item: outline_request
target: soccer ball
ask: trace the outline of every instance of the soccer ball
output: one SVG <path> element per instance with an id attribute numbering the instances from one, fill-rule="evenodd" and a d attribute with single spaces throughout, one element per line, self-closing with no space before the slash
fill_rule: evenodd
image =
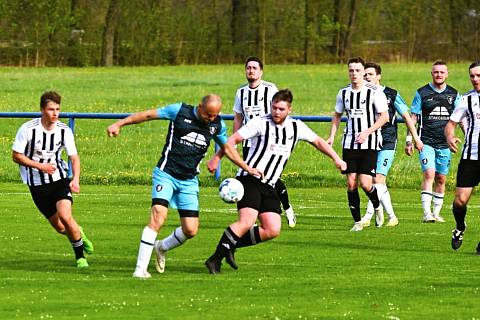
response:
<path id="1" fill-rule="evenodd" d="M 237 202 L 241 200 L 244 194 L 244 188 L 241 182 L 234 178 L 228 178 L 224 180 L 220 183 L 219 190 L 219 195 L 222 200 L 228 203 L 233 203 Z"/>

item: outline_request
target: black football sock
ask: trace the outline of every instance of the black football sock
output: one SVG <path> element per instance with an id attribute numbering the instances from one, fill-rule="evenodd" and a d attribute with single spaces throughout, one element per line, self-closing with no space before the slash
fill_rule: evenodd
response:
<path id="1" fill-rule="evenodd" d="M 366 192 L 366 194 L 372 203 L 374 208 L 376 209 L 379 207 L 380 203 L 376 187 L 374 186 L 372 186 L 372 189 L 368 192 Z"/>
<path id="2" fill-rule="evenodd" d="M 237 243 L 236 248 L 245 247 L 255 245 L 263 241 L 261 240 L 260 236 L 259 227 L 255 225 L 250 228 L 250 229 L 247 233 L 240 238 Z"/>
<path id="3" fill-rule="evenodd" d="M 236 246 L 238 241 L 240 238 L 232 231 L 230 227 L 227 227 L 224 231 L 220 240 L 216 248 L 216 250 L 212 257 L 214 257 L 221 260 L 225 257 L 226 253 L 230 250 L 234 250 Z"/>
<path id="4" fill-rule="evenodd" d="M 78 240 L 74 241 L 70 241 L 75 254 L 76 260 L 81 259 L 79 258 L 84 258 L 84 248 L 82 239 L 81 238 Z"/>
<path id="5" fill-rule="evenodd" d="M 456 222 L 456 229 L 460 231 L 464 231 L 466 229 L 465 220 L 467 209 L 467 207 L 462 207 L 455 205 L 455 202 L 452 207 L 452 211 Z"/>
<path id="6" fill-rule="evenodd" d="M 282 204 L 283 209 L 286 210 L 290 208 L 289 198 L 287 190 L 285 185 L 282 180 L 278 179 L 275 185 L 275 189 L 280 200 Z"/>
<path id="7" fill-rule="evenodd" d="M 360 199 L 358 191 L 358 189 L 353 189 L 355 190 L 349 190 L 347 191 L 348 201 L 351 213 L 353 218 L 355 222 L 359 222 L 361 220 L 360 207 Z"/>

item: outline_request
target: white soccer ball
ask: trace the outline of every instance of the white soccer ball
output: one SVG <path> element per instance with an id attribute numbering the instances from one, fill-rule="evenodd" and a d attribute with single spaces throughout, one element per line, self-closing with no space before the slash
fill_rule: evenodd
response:
<path id="1" fill-rule="evenodd" d="M 233 203 L 237 202 L 241 200 L 244 194 L 244 188 L 241 182 L 238 180 L 234 178 L 228 178 L 224 180 L 220 183 L 219 190 L 219 195 L 222 200 L 228 203 Z"/>

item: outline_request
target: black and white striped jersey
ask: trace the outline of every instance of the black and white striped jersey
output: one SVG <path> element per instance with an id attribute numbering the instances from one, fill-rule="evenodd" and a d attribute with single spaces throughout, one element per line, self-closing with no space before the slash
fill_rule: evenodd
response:
<path id="1" fill-rule="evenodd" d="M 479 160 L 480 128 L 480 93 L 473 90 L 463 96 L 458 107 L 454 109 L 449 119 L 458 123 L 465 119 L 466 119 L 466 126 L 465 141 L 462 153 L 462 159 L 471 160 Z"/>
<path id="2" fill-rule="evenodd" d="M 300 140 L 312 142 L 318 137 L 310 128 L 301 121 L 287 117 L 282 125 L 276 125 L 273 121 L 270 114 L 264 116 L 255 118 L 251 120 L 244 126 L 239 129 L 238 133 L 245 139 L 250 139 L 252 144 L 245 162 L 251 167 L 259 170 L 263 172 L 267 183 L 274 186 L 281 175 L 296 144 Z M 237 176 L 249 174 L 241 169 L 237 172 Z"/>
<path id="3" fill-rule="evenodd" d="M 337 94 L 335 111 L 340 114 L 346 113 L 347 121 L 343 136 L 342 143 L 343 149 L 379 150 L 382 141 L 381 130 L 379 129 L 372 133 L 365 142 L 361 144 L 355 143 L 356 135 L 372 126 L 375 122 L 379 113 L 388 111 L 388 106 L 387 99 L 382 89 L 366 81 L 360 90 L 354 90 L 350 85 L 340 90 Z"/>
<path id="4" fill-rule="evenodd" d="M 70 128 L 59 120 L 52 131 L 48 131 L 42 126 L 40 117 L 24 123 L 19 129 L 12 147 L 13 151 L 23 154 L 32 160 L 42 163 L 52 163 L 56 164 L 57 170 L 51 175 L 30 167 L 20 166 L 20 171 L 23 182 L 31 186 L 36 186 L 43 185 L 67 178 L 68 172 L 68 167 L 65 161 L 61 158 L 64 148 L 69 156 L 76 155 L 77 151 L 74 140 L 73 134 Z"/>
<path id="5" fill-rule="evenodd" d="M 256 88 L 250 88 L 248 83 L 239 88 L 236 93 L 233 111 L 243 115 L 243 124 L 246 124 L 250 120 L 256 117 L 262 116 L 270 113 L 271 104 L 273 96 L 278 90 L 275 84 L 262 80 Z M 249 148 L 250 144 L 248 140 L 243 144 Z"/>

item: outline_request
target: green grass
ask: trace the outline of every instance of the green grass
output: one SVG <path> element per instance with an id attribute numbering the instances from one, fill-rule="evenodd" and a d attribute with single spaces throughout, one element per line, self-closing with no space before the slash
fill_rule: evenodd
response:
<path id="1" fill-rule="evenodd" d="M 220 94 L 224 101 L 224 113 L 231 115 L 235 89 L 245 82 L 243 66 L 235 65 L 201 66 L 175 66 L 124 68 L 0 68 L 0 111 L 37 111 L 39 98 L 42 92 L 49 89 L 58 90 L 63 96 L 63 112 L 134 112 L 179 101 L 196 104 L 205 93 L 214 92 Z M 167 125 L 166 121 L 153 122 L 124 128 L 121 136 L 116 139 L 107 139 L 105 129 L 114 120 L 76 120 L 76 140 L 82 162 L 82 182 L 90 184 L 149 184 L 152 169 L 158 159 L 164 142 Z M 270 65 L 265 68 L 265 79 L 276 83 L 280 88 L 290 87 L 294 94 L 294 113 L 298 115 L 332 115 L 337 91 L 348 83 L 346 67 L 341 65 Z M 306 144 L 300 143 L 283 175 L 288 185 L 301 187 L 343 185 L 330 161 Z M 398 89 L 407 102 L 411 102 L 416 89 L 431 80 L 429 64 L 384 64 L 383 69 L 384 83 Z M 17 128 L 27 119 L 0 119 L 0 181 L 19 181 L 16 165 L 11 161 L 11 148 Z M 420 167 L 416 156 L 409 158 L 403 155 L 403 143 L 406 130 L 403 124 L 400 128 L 400 148 L 389 178 L 394 185 L 403 187 L 416 188 L 421 182 Z M 450 65 L 449 83 L 463 93 L 470 89 L 467 73 L 467 64 Z M 330 123 L 309 124 L 321 137 L 328 137 Z M 236 169 L 227 161 L 223 161 L 223 176 L 232 176 Z M 204 185 L 215 185 L 203 165 L 201 176 Z M 453 169 L 448 180 L 448 187 L 452 189 L 458 155 L 453 160 Z M 341 135 L 339 131 L 335 146 L 338 152 Z"/>
<path id="2" fill-rule="evenodd" d="M 201 226 L 199 234 L 183 246 L 168 253 L 166 271 L 163 275 L 155 273 L 152 260 L 150 268 L 154 278 L 142 282 L 132 278 L 141 231 L 148 218 L 150 199 L 148 186 L 82 186 L 82 193 L 75 198 L 74 214 L 95 244 L 95 253 L 89 257 L 90 269 L 79 271 L 74 266 L 74 257 L 68 241 L 55 233 L 33 205 L 26 187 L 18 184 L 0 183 L 0 238 L 2 242 L 0 249 L 0 319 L 274 319 L 478 319 L 480 309 L 478 305 L 480 276 L 478 272 L 480 257 L 473 255 L 478 239 L 479 200 L 473 196 L 467 219 L 469 225 L 463 246 L 455 253 L 450 247 L 450 232 L 454 224 L 450 211 L 451 193 L 447 194 L 443 214 L 447 221 L 443 224 L 422 224 L 419 192 L 391 188 L 393 202 L 401 225 L 392 229 L 371 227 L 359 233 L 349 233 L 352 222 L 343 188 L 290 189 L 291 200 L 298 215 L 298 226 L 292 230 L 284 226 L 279 238 L 253 247 L 240 249 L 236 256 L 241 269 L 234 271 L 224 264 L 221 275 L 213 276 L 208 274 L 202 263 L 213 251 L 224 228 L 236 219 L 234 206 L 225 204 L 218 199 L 214 188 L 201 188 Z M 178 214 L 172 210 L 160 237 L 164 237 L 178 225 Z M 366 198 L 361 194 L 363 206 Z"/>

